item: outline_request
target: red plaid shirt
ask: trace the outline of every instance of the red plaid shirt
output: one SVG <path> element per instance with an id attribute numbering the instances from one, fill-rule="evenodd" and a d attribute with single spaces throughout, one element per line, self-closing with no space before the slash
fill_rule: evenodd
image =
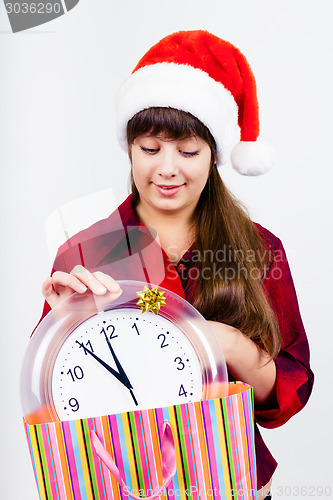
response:
<path id="1" fill-rule="evenodd" d="M 69 272 L 79 263 L 93 272 L 98 270 L 107 273 L 117 280 L 135 280 L 144 281 L 164 287 L 186 299 L 185 288 L 189 288 L 195 277 L 190 275 L 196 250 L 192 246 L 174 267 L 166 254 L 156 241 L 152 232 L 140 222 L 131 204 L 130 195 L 114 213 L 71 238 L 59 248 L 52 272 L 58 270 Z M 257 423 L 266 428 L 274 428 L 283 424 L 304 407 L 311 393 L 313 382 L 313 376 L 309 362 L 309 348 L 300 313 L 294 286 L 286 256 L 281 241 L 266 229 L 257 224 L 261 236 L 265 242 L 270 256 L 269 268 L 264 283 L 264 288 L 278 320 L 282 336 L 282 347 L 275 361 L 277 370 L 276 389 L 277 406 L 261 410 L 255 409 L 255 429 L 258 489 L 265 485 L 271 477 L 277 465 L 259 433 Z M 45 303 L 41 320 L 50 310 L 49 304 Z"/>

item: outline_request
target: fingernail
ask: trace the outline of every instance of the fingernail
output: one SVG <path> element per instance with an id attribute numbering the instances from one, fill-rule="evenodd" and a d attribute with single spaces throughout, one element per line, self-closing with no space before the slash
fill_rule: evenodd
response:
<path id="1" fill-rule="evenodd" d="M 120 288 L 119 284 L 116 282 L 112 282 L 109 288 L 110 291 L 113 292 L 118 292 Z"/>
<path id="2" fill-rule="evenodd" d="M 79 286 L 79 291 L 83 293 L 87 290 L 87 287 L 85 285 L 81 284 Z"/>
<path id="3" fill-rule="evenodd" d="M 96 286 L 95 289 L 96 292 L 95 293 L 101 294 L 105 294 L 107 291 L 107 289 L 102 285 L 100 284 Z"/>

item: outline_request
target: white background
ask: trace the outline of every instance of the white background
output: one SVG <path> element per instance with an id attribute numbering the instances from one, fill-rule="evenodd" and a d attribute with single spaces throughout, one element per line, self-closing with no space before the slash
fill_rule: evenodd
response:
<path id="1" fill-rule="evenodd" d="M 21 362 L 30 334 L 40 315 L 43 302 L 39 287 L 51 268 L 44 224 L 50 213 L 74 200 L 112 187 L 116 204 L 127 195 L 128 160 L 118 145 L 115 137 L 114 116 L 116 91 L 146 50 L 165 35 L 180 29 L 206 29 L 233 43 L 245 53 L 256 75 L 261 111 L 261 135 L 275 147 L 278 157 L 275 169 L 261 178 L 243 178 L 228 167 L 223 168 L 222 175 L 228 185 L 247 205 L 253 218 L 281 237 L 288 254 L 311 347 L 312 364 L 316 377 L 314 392 L 306 408 L 282 428 L 263 432 L 266 442 L 279 463 L 273 485 L 273 498 L 313 498 L 310 487 L 331 486 L 333 498 L 331 401 L 332 333 L 332 237 L 331 233 L 332 165 L 331 155 L 332 133 L 332 22 L 330 0 L 280 0 L 274 3 L 263 0 L 202 0 L 158 2 L 154 0 L 112 2 L 108 0 L 82 0 L 71 12 L 45 25 L 12 35 L 3 4 L 0 4 L 0 78 L 1 246 L 2 277 L 1 290 L 2 323 L 1 342 L 1 471 L 0 493 L 3 500 L 37 500 L 37 493 L 21 419 L 19 395 L 19 375 Z M 115 203 L 101 204 L 89 200 L 93 217 L 112 210 Z"/>

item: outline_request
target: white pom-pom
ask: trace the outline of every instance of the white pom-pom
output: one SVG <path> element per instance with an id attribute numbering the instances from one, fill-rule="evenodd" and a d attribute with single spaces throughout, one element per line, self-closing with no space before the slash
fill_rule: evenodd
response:
<path id="1" fill-rule="evenodd" d="M 234 169 L 239 173 L 243 175 L 252 176 L 262 175 L 271 169 L 274 163 L 275 157 L 272 147 L 268 144 L 262 141 L 255 141 L 251 142 L 240 142 L 236 144 L 231 153 L 231 162 Z"/>

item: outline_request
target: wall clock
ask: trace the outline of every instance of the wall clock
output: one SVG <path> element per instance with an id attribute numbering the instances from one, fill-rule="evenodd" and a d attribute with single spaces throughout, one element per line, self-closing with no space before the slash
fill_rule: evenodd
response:
<path id="1" fill-rule="evenodd" d="M 124 293 L 112 302 L 109 295 L 97 296 L 87 291 L 83 296 L 75 293 L 52 310 L 41 322 L 31 339 L 24 359 L 21 376 L 21 400 L 26 421 L 31 424 L 50 421 L 79 419 L 134 410 L 154 408 L 225 396 L 227 395 L 227 373 L 223 354 L 215 337 L 208 324 L 196 309 L 173 292 L 135 281 L 118 281 Z"/>

